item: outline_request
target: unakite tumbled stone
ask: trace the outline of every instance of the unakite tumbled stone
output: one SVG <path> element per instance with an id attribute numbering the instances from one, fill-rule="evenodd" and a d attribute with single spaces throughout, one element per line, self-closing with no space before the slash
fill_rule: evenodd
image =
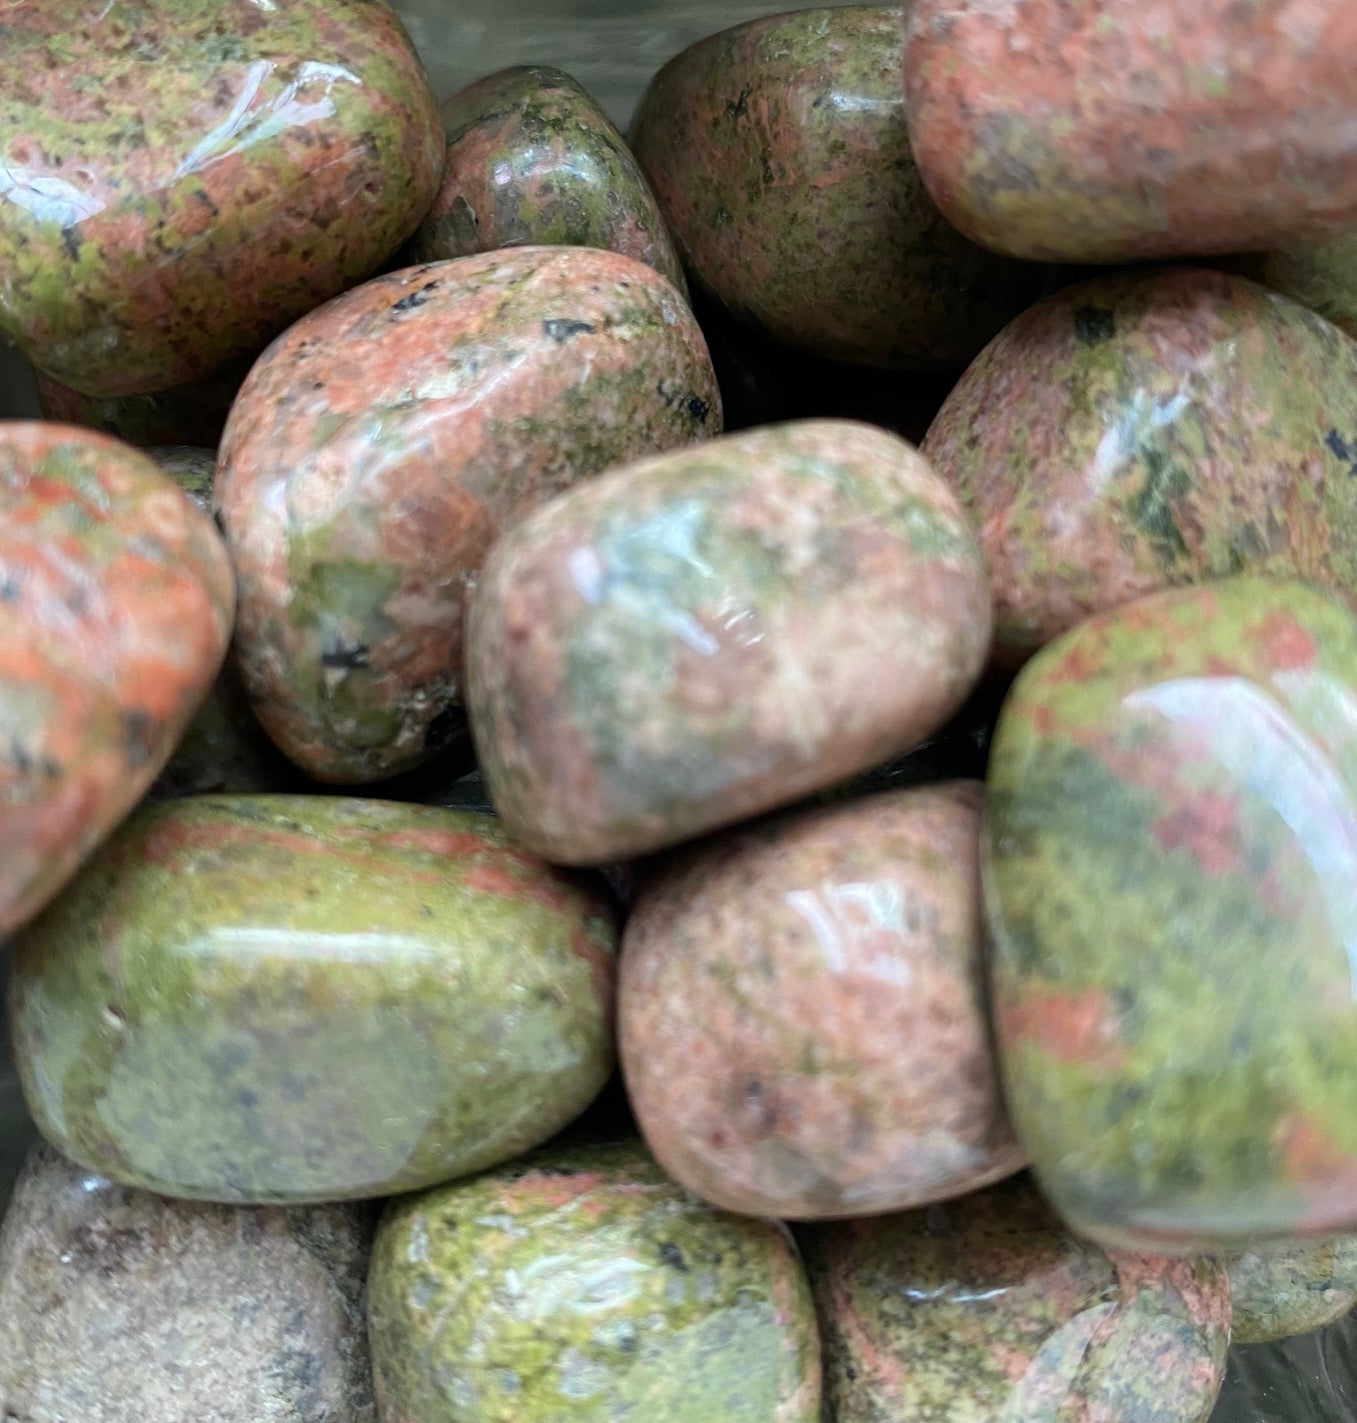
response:
<path id="1" fill-rule="evenodd" d="M 222 796 L 167 802 L 134 816 L 56 905 L 16 941 L 10 1004 L 12 1038 L 29 1108 L 45 1136 L 81 1163 L 118 1181 L 178 1196 L 230 1202 L 290 1202 L 384 1196 L 487 1168 L 536 1145 L 585 1109 L 612 1068 L 611 1007 L 615 929 L 600 895 L 518 851 L 492 817 L 390 803 L 322 797 Z"/>
<path id="2" fill-rule="evenodd" d="M 1325 242 L 1306 244 L 1238 258 L 1229 265 L 1248 276 L 1290 297 L 1323 316 L 1353 337 L 1357 337 L 1357 233 L 1349 233 Z"/>
<path id="3" fill-rule="evenodd" d="M 1239 1344 L 1263 1343 L 1318 1329 L 1341 1318 L 1357 1304 L 1357 1236 L 1348 1235 L 1312 1243 L 1283 1244 L 1223 1257 L 1228 1272 L 1233 1309 L 1232 1342 Z"/>
<path id="4" fill-rule="evenodd" d="M 379 1230 L 370 1279 L 370 1333 L 383 1423 L 768 1423 L 819 1423 L 820 1367 L 816 1321 L 799 1258 L 783 1226 L 719 1214 L 670 1183 L 637 1145 L 627 1143 L 552 1151 L 503 1171 L 392 1203 Z"/>
<path id="5" fill-rule="evenodd" d="M 1224 1269 L 1216 1261 L 1111 1254 L 1065 1230 L 1025 1177 L 1001 1185 L 924 1211 L 807 1229 L 801 1234 L 824 1333 L 826 1402 L 836 1423 L 1065 1423 L 1204 1423 L 1222 1383 L 1230 1327 L 1230 1296 Z"/>
<path id="6" fill-rule="evenodd" d="M 1043 1186 L 1072 1225 L 1109 1245 L 1178 1251 L 1247 1249 L 1264 1239 L 1357 1228 L 1357 721 L 1357 618 L 1334 596 L 1312 586 L 1243 578 L 1158 595 L 1090 620 L 1040 653 L 1019 677 L 1000 718 L 989 769 L 987 902 L 995 944 L 993 986 L 1002 1067 L 1012 1119 Z"/>

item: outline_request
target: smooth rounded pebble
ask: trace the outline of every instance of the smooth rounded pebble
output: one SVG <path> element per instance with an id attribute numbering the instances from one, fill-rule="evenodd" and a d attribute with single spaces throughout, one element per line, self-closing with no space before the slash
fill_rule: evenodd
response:
<path id="1" fill-rule="evenodd" d="M 23 1423 L 173 1423 L 377 1423 L 363 1308 L 373 1220 L 369 1207 L 333 1204 L 291 1209 L 250 1209 L 185 1203 L 115 1186 L 40 1145 L 29 1158 L 0 1233 L 0 1414 Z"/>
<path id="2" fill-rule="evenodd" d="M 1156 595 L 1088 621 L 1044 650 L 1020 675 L 1002 711 L 989 766 L 985 888 L 994 945 L 993 993 L 1002 1070 L 1014 1124 L 1045 1190 L 1072 1226 L 1110 1246 L 1185 1252 L 1253 1249 L 1256 1242 L 1357 1230 L 1357 1011 L 1352 991 L 1357 920 L 1357 617 L 1336 598 L 1315 586 L 1242 578 Z"/>
<path id="3" fill-rule="evenodd" d="M 625 929 L 619 1000 L 622 1064 L 636 1117 L 660 1164 L 689 1190 L 724 1209 L 790 1220 L 880 1214 L 963 1194 L 1011 1174 L 1024 1164 L 1004 1111 L 989 1037 L 978 845 L 983 788 L 972 782 L 900 791 L 759 823 L 712 840 L 646 882 Z"/>
<path id="4" fill-rule="evenodd" d="M 396 14 L 382 0 L 123 0 L 104 6 L 85 0 L 13 0 L 5 6 L 0 85 L 0 325 L 38 369 L 86 396 L 148 395 L 193 381 L 258 350 L 288 323 L 370 273 L 413 232 L 436 192 L 445 141 L 427 79 Z"/>
<path id="5" fill-rule="evenodd" d="M 900 6 L 850 5 L 761 18 L 706 39 L 667 63 L 651 84 L 633 120 L 632 143 L 689 270 L 728 309 L 779 339 L 836 360 L 908 370 L 960 367 L 1038 292 L 1042 269 L 1005 260 L 975 246 L 947 223 L 929 197 L 911 156 L 904 98 Z"/>
<path id="6" fill-rule="evenodd" d="M 298 322 L 260 359 L 233 409 L 220 452 L 217 499 L 240 584 L 236 656 L 257 713 L 274 741 L 300 767 L 321 781 L 371 782 L 416 766 L 451 740 L 459 723 L 465 608 L 482 563 L 498 534 L 552 495 L 613 465 L 708 438 L 721 430 L 720 399 L 703 336 L 676 290 L 652 269 L 622 255 L 579 248 L 528 247 L 404 270 L 370 282 Z"/>
<path id="7" fill-rule="evenodd" d="M 76 1160 L 124 1184 L 187 1198 L 246 1203 L 283 1203 L 385 1196 L 488 1168 L 539 1144 L 585 1109 L 611 1073 L 614 926 L 601 890 L 570 880 L 516 849 L 491 817 L 389 803 L 314 796 L 197 797 L 147 808 L 132 819 L 48 912 L 15 941 L 9 1015 L 15 1056 L 30 1111 L 43 1134 Z"/>
<path id="8" fill-rule="evenodd" d="M 1228 1256 L 1222 1262 L 1228 1271 L 1233 1310 L 1232 1344 L 1265 1343 L 1318 1329 L 1339 1320 L 1357 1304 L 1357 1236 L 1348 1235 L 1314 1243 L 1284 1244 Z"/>
<path id="9" fill-rule="evenodd" d="M 989 643 L 989 593 L 975 537 L 951 494 L 915 450 L 881 430 L 827 420 L 760 429 L 638 464 L 572 490 L 512 530 L 493 551 L 474 602 L 468 633 L 468 701 L 478 753 L 496 807 L 523 842 L 561 863 L 599 863 L 634 856 L 791 801 L 888 759 L 923 740 L 962 703 L 983 666 Z"/>
<path id="10" fill-rule="evenodd" d="M 212 524 L 148 458 L 107 437 L 67 426 L 0 421 L 0 861 L 0 935 L 13 929 L 37 912 L 134 805 L 159 773 L 218 672 L 230 637 L 234 586 L 225 550 Z"/>
<path id="11" fill-rule="evenodd" d="M 1357 598 L 1357 343 L 1302 306 L 1242 279 L 1209 271 L 1185 269 L 1098 279 L 1072 287 L 1020 316 L 976 361 L 942 406 L 922 450 L 957 492 L 978 525 L 995 594 L 995 660 L 1014 665 L 1085 617 L 1168 586 L 1250 572 L 1318 580 Z"/>
<path id="12" fill-rule="evenodd" d="M 439 192 L 410 245 L 412 261 L 424 262 L 466 256 L 511 246 L 534 245 L 579 246 L 619 252 L 653 267 L 686 294 L 684 274 L 654 195 L 619 131 L 576 79 L 557 68 L 539 65 L 508 68 L 479 80 L 443 103 L 441 111 L 448 144 Z"/>
<path id="13" fill-rule="evenodd" d="M 815 1317 L 800 1261 L 784 1226 L 718 1214 L 671 1184 L 636 1144 L 625 1143 L 550 1151 L 507 1170 L 390 1204 L 378 1234 L 370 1280 L 370 1335 L 382 1423 L 819 1423 L 820 1361 Z"/>
<path id="14" fill-rule="evenodd" d="M 1177 0 L 1101 0 L 1097 5 L 1071 5 L 1065 0 L 913 0 L 908 12 L 904 70 L 913 150 L 931 195 L 952 223 L 985 246 L 1023 258 L 1074 263 L 1101 263 L 1266 249 L 1343 235 L 1357 224 L 1357 13 L 1349 0 L 1204 0 L 1185 9 Z"/>
<path id="15" fill-rule="evenodd" d="M 1357 233 L 1349 233 L 1326 242 L 1300 245 L 1266 253 L 1254 254 L 1235 259 L 1229 264 L 1233 269 L 1297 301 L 1336 325 L 1350 336 L 1357 338 Z"/>

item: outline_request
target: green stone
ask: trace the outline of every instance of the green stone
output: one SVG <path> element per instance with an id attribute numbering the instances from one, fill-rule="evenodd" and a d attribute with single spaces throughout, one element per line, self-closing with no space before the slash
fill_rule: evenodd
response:
<path id="1" fill-rule="evenodd" d="M 611 1024 L 615 929 L 602 895 L 517 850 L 493 818 L 426 807 L 329 797 L 222 796 L 161 803 L 134 816 L 45 914 L 16 939 L 9 1012 L 16 1059 L 30 1110 L 45 1136 L 77 1161 L 118 1182 L 181 1197 L 240 1203 L 284 1203 L 386 1196 L 492 1167 L 540 1143 L 580 1114 L 607 1080 L 613 1064 Z"/>
<path id="2" fill-rule="evenodd" d="M 1269 287 L 1281 292 L 1321 315 L 1353 337 L 1357 337 L 1357 234 L 1350 234 L 1326 241 L 1237 258 L 1229 265 Z"/>
<path id="3" fill-rule="evenodd" d="M 1233 1305 L 1232 1343 L 1240 1344 L 1264 1343 L 1315 1330 L 1338 1320 L 1357 1304 L 1357 1236 L 1347 1235 L 1331 1240 L 1270 1247 L 1225 1257 Z"/>

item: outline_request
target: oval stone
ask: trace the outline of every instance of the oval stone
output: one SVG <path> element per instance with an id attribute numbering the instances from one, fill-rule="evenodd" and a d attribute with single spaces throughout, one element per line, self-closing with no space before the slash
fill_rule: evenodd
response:
<path id="1" fill-rule="evenodd" d="M 520 66 L 488 75 L 446 101 L 441 110 L 448 145 L 439 192 L 411 244 L 412 261 L 423 262 L 460 257 L 512 246 L 535 245 L 579 246 L 619 252 L 653 267 L 686 294 L 686 283 L 674 246 L 644 174 L 613 123 L 572 75 L 548 66 Z"/>
<path id="2" fill-rule="evenodd" d="M 1357 595 L 1357 342 L 1297 304 L 1244 280 L 1215 272 L 1182 269 L 1153 274 L 1100 278 L 1061 293 L 1017 318 L 976 361 L 944 404 L 921 448 L 961 497 L 978 524 L 995 594 L 995 659 L 1014 665 L 1083 618 L 1168 586 L 1246 572 L 1316 580 Z"/>
<path id="3" fill-rule="evenodd" d="M 215 677 L 230 639 L 234 588 L 226 553 L 209 517 L 198 510 L 148 458 L 101 434 L 50 424 L 0 421 L 0 740 L 0 935 L 36 913 L 140 798 L 163 767 Z"/>
<path id="4" fill-rule="evenodd" d="M 468 638 L 468 701 L 479 758 L 496 807 L 523 842 L 560 863 L 598 863 L 637 855 L 791 801 L 888 759 L 923 739 L 963 702 L 989 649 L 990 613 L 985 571 L 972 531 L 952 496 L 918 453 L 886 432 L 846 422 L 807 422 L 752 431 L 638 464 L 574 489 L 509 532 L 490 557 L 473 605 Z"/>
<path id="5" fill-rule="evenodd" d="M 1230 264 L 1234 269 L 1295 300 L 1324 317 L 1351 336 L 1357 337 L 1357 233 L 1350 233 L 1323 243 L 1306 244 L 1270 252 L 1237 258 Z"/>
<path id="6" fill-rule="evenodd" d="M 54 380 L 90 396 L 149 394 L 201 378 L 232 359 L 254 353 L 289 322 L 370 273 L 411 234 L 436 193 L 444 143 L 434 96 L 399 20 L 381 0 L 299 0 L 267 5 L 251 0 L 126 0 L 102 10 L 82 0 L 16 0 L 6 6 L 0 75 L 0 327 Z"/>
<path id="7" fill-rule="evenodd" d="M 321 781 L 360 783 L 394 775 L 437 752 L 456 732 L 461 696 L 462 640 L 466 603 L 488 549 L 503 529 L 572 482 L 628 460 L 708 438 L 720 430 L 720 400 L 703 337 L 678 292 L 649 267 L 616 253 L 531 246 L 400 271 L 374 280 L 298 322 L 254 367 L 233 410 L 221 448 L 217 495 L 240 586 L 237 656 L 249 692 L 267 732 L 293 761 Z"/>
<path id="8" fill-rule="evenodd" d="M 1002 1105 L 989 1037 L 978 848 L 982 788 L 972 781 L 896 792 L 761 823 L 705 844 L 645 883 L 626 926 L 619 995 L 622 1062 L 633 1109 L 658 1162 L 690 1191 L 726 1210 L 790 1219 L 880 1214 L 955 1196 L 1014 1173 L 1024 1164 Z"/>
<path id="9" fill-rule="evenodd" d="M 1345 1316 L 1357 1303 L 1357 1236 L 1348 1235 L 1316 1243 L 1285 1244 L 1225 1257 L 1233 1305 L 1232 1344 L 1249 1344 L 1269 1342 L 1321 1328 Z"/>
<path id="10" fill-rule="evenodd" d="M 183 1423 L 187 1418 L 240 1423 L 376 1423 L 363 1301 L 374 1219 L 366 1206 L 342 1205 L 254 1209 L 186 1203 L 121 1188 L 70 1163 L 48 1147 L 37 1148 L 25 1167 L 0 1234 L 0 1409 L 27 1423 L 65 1423 L 76 1418 L 111 1423 Z"/>
<path id="11" fill-rule="evenodd" d="M 1357 619 L 1338 599 L 1315 587 L 1245 578 L 1159 594 L 1090 620 L 1040 653 L 1021 674 L 999 720 L 989 772 L 986 896 L 995 941 L 993 983 L 1002 1069 L 1015 1126 L 1048 1195 L 1076 1229 L 1113 1246 L 1181 1251 L 1250 1249 L 1260 1239 L 1357 1230 L 1357 1008 L 1353 996 L 1357 908 Z"/>
<path id="12" fill-rule="evenodd" d="M 491 817 L 381 802 L 311 796 L 198 797 L 147 808 L 129 822 L 54 906 L 16 940 L 9 1013 L 15 1054 L 29 1107 L 42 1133 L 71 1157 L 121 1183 L 183 1197 L 242 1204 L 386 1196 L 485 1169 L 538 1144 L 583 1111 L 612 1069 L 613 923 L 603 896 L 519 852 Z"/>
<path id="13" fill-rule="evenodd" d="M 687 49 L 662 69 L 641 100 L 631 139 L 688 269 L 725 307 L 780 339 L 836 360 L 910 370 L 961 366 L 1036 294 L 1043 273 L 978 248 L 949 226 L 929 197 L 911 157 L 903 88 L 900 6 L 852 5 L 766 17 L 727 30 Z"/>
<path id="14" fill-rule="evenodd" d="M 636 1144 L 622 1143 L 549 1152 L 502 1172 L 390 1204 L 379 1230 L 370 1278 L 369 1331 L 383 1423 L 618 1423 L 624 1419 L 692 1423 L 819 1423 L 820 1367 L 816 1321 L 801 1264 L 785 1228 L 714 1212 L 670 1183 Z"/>
<path id="15" fill-rule="evenodd" d="M 1230 1332 L 1230 1299 L 1225 1270 L 1216 1262 L 1106 1253 L 1064 1229 L 1024 1177 L 921 1212 L 813 1227 L 801 1237 L 823 1328 L 826 1400 L 836 1423 L 973 1423 L 977 1420 L 1029 1423 L 1072 1418 L 1111 1423 L 1205 1423 L 1221 1387 Z"/>
<path id="16" fill-rule="evenodd" d="M 1187 11 L 1171 0 L 1109 0 L 1073 7 L 1064 0 L 911 0 L 906 23 L 905 77 L 914 154 L 934 199 L 954 225 L 988 247 L 1028 259 L 1096 263 L 1263 249 L 1340 235 L 1357 225 L 1357 11 L 1345 0 L 1203 0 Z"/>

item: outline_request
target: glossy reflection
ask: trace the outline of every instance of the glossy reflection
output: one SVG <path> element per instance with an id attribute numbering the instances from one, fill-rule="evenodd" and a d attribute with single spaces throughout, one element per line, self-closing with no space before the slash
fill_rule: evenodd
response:
<path id="1" fill-rule="evenodd" d="M 1357 1222 L 1357 1002 L 1353 1001 L 1357 950 L 1357 622 L 1340 602 L 1316 588 L 1248 578 L 1158 595 L 1088 622 L 1044 651 L 1021 675 L 1001 717 L 991 759 L 987 898 L 996 941 L 995 993 L 1002 1061 L 1014 1123 L 1038 1174 L 1066 1216 L 1097 1238 L 1139 1248 L 1243 1248 L 1251 1238 L 1352 1229 Z"/>
<path id="2" fill-rule="evenodd" d="M 636 1144 L 552 1150 L 507 1170 L 391 1204 L 380 1228 L 370 1280 L 370 1330 L 379 1399 L 384 1416 L 445 1423 L 613 1423 L 645 1418 L 674 1423 L 819 1423 L 820 1363 L 815 1318 L 799 1259 L 781 1226 L 719 1215 L 671 1184 Z"/>
<path id="3" fill-rule="evenodd" d="M 827 1402 L 837 1423 L 970 1423 L 976 1419 L 1002 1419 L 1006 1423 L 1042 1423 L 1053 1418 L 1115 1419 L 1117 1423 L 1201 1423 L 1209 1414 L 1223 1379 L 1231 1304 L 1224 1268 L 1213 1262 L 1109 1255 L 1063 1228 L 1025 1177 L 926 1211 L 807 1229 L 802 1237 L 824 1333 Z"/>
<path id="4" fill-rule="evenodd" d="M 492 818 L 389 803 L 316 797 L 222 796 L 163 803 L 134 817 L 54 909 L 17 942 L 10 1014 L 16 1057 L 31 1111 L 45 1135 L 73 1157 L 123 1183 L 193 1199 L 281 1202 L 385 1196 L 491 1166 L 539 1143 L 584 1109 L 609 1075 L 613 926 L 602 898 L 516 850 Z"/>
<path id="5" fill-rule="evenodd" d="M 985 951 L 977 856 L 982 790 L 975 782 L 899 791 L 830 809 L 796 813 L 715 839 L 646 881 L 627 925 L 620 991 L 621 1058 L 634 1111 L 658 1160 L 685 1186 L 721 1207 L 750 1214 L 799 1219 L 875 1214 L 944 1199 L 993 1182 L 1024 1164 L 1002 1105 L 990 1046 L 983 982 Z"/>

